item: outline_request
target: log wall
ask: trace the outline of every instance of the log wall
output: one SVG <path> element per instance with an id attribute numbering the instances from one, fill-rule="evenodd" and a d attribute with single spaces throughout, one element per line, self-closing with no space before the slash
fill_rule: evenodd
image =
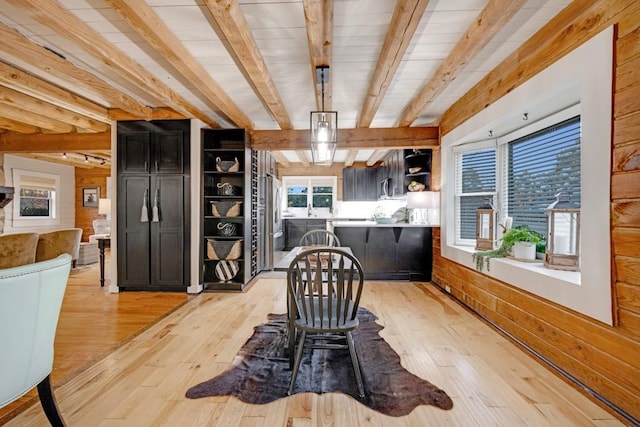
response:
<path id="1" fill-rule="evenodd" d="M 615 24 L 614 105 L 612 146 L 612 165 L 601 165 L 611 169 L 611 183 L 612 277 L 610 285 L 613 290 L 616 325 L 611 327 L 440 257 L 440 232 L 434 229 L 434 258 L 433 281 L 442 286 L 449 286 L 453 295 L 495 323 L 634 418 L 640 421 L 640 130 L 640 2 L 633 0 L 602 0 L 588 1 L 576 0 L 466 94 L 444 114 L 441 123 L 441 132 L 445 134 L 607 27 Z"/>
<path id="2" fill-rule="evenodd" d="M 103 219 L 104 217 L 98 214 L 98 207 L 83 207 L 82 196 L 84 187 L 100 187 L 100 197 L 105 198 L 107 194 L 107 177 L 110 176 L 110 170 L 98 168 L 89 169 L 81 168 L 75 168 L 75 227 L 83 229 L 82 241 L 88 241 L 90 235 L 94 234 L 92 222 L 95 219 Z"/>

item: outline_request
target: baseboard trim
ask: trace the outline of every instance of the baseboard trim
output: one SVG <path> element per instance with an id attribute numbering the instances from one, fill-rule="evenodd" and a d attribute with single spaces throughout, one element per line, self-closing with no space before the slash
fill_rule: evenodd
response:
<path id="1" fill-rule="evenodd" d="M 451 293 L 446 291 L 442 286 L 432 280 L 430 283 L 440 290 L 444 294 L 456 302 L 468 311 L 476 316 L 520 347 L 529 353 L 580 389 L 586 394 L 597 400 L 617 414 L 619 416 L 636 427 L 640 427 L 640 420 L 635 418 L 600 394 L 595 391 L 529 346 L 497 324 L 461 300 Z"/>

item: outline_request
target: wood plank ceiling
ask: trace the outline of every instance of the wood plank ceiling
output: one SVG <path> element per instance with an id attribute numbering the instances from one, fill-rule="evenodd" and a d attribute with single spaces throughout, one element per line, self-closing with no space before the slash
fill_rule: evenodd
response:
<path id="1" fill-rule="evenodd" d="M 432 128 L 445 110 L 571 1 L 565 0 L 231 0 L 0 0 L 0 150 L 85 167 L 110 167 L 110 127 L 113 120 L 183 117 L 196 118 L 211 127 L 243 127 L 251 130 L 257 147 L 271 150 L 281 164 L 299 163 L 309 165 L 311 156 L 306 147 L 310 111 L 322 108 L 321 92 L 315 76 L 316 65 L 330 66 L 330 79 L 325 88 L 325 109 L 339 111 L 339 145 L 335 160 L 350 165 L 356 162 L 376 163 L 394 146 L 432 145 L 437 136 Z M 384 142 L 379 135 L 393 135 Z"/>

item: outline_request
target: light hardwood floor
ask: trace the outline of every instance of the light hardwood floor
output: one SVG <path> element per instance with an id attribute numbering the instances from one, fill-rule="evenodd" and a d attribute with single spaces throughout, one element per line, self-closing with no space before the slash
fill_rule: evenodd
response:
<path id="1" fill-rule="evenodd" d="M 448 412 L 429 406 L 420 406 L 407 416 L 399 418 L 384 416 L 341 394 L 300 394 L 265 405 L 248 405 L 234 398 L 222 397 L 191 400 L 183 396 L 189 387 L 219 374 L 230 366 L 237 351 L 252 333 L 255 326 L 266 321 L 267 313 L 285 313 L 284 277 L 272 273 L 260 280 L 244 293 L 205 293 L 195 297 L 56 389 L 59 406 L 69 426 L 344 426 L 607 426 L 622 425 L 615 417 L 601 408 L 430 284 L 399 282 L 366 282 L 362 305 L 377 315 L 384 328 L 381 334 L 398 353 L 404 366 L 415 374 L 430 381 L 447 392 L 454 400 L 454 408 Z M 41 407 L 36 404 L 8 422 L 8 426 L 47 426 Z M 141 313 L 128 313 L 127 317 L 136 318 Z"/>

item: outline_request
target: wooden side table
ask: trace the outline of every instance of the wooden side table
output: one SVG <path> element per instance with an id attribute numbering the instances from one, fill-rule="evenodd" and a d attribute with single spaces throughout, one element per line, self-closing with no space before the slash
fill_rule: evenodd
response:
<path id="1" fill-rule="evenodd" d="M 104 274 L 105 252 L 105 248 L 110 248 L 110 237 L 97 237 L 99 251 L 100 271 L 100 279 L 101 287 L 103 287 L 105 279 L 104 278 Z"/>

